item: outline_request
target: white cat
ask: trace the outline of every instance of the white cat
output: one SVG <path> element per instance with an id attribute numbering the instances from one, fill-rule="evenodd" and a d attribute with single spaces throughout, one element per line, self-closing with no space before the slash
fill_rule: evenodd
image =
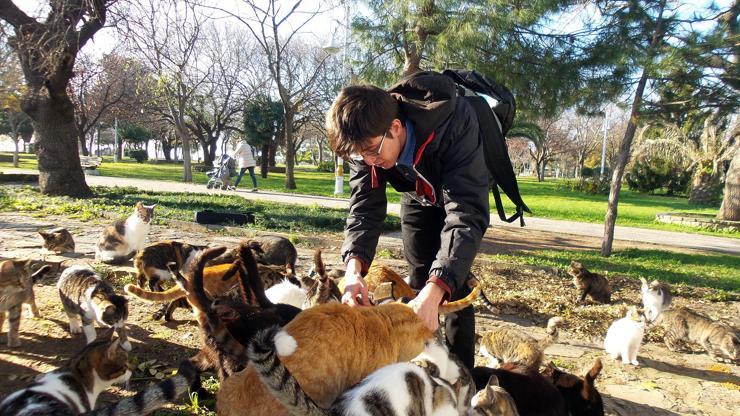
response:
<path id="1" fill-rule="evenodd" d="M 648 322 L 654 322 L 663 310 L 670 306 L 672 297 L 668 287 L 665 283 L 661 283 L 655 280 L 649 284 L 644 278 L 641 278 L 641 289 L 642 301 L 645 311 L 645 315 Z"/>
<path id="2" fill-rule="evenodd" d="M 281 303 L 291 305 L 301 309 L 305 309 L 310 306 L 306 289 L 298 287 L 287 279 L 284 279 L 283 281 L 265 290 L 265 294 L 270 301 L 275 304 Z"/>
<path id="3" fill-rule="evenodd" d="M 150 229 L 153 212 L 155 205 L 146 206 L 137 201 L 134 213 L 124 220 L 119 220 L 104 229 L 95 248 L 95 259 L 110 264 L 120 264 L 132 258 L 137 252 L 145 247 L 147 237 Z"/>
<path id="4" fill-rule="evenodd" d="M 611 357 L 616 360 L 621 356 L 622 362 L 626 364 L 638 365 L 637 356 L 644 335 L 645 323 L 645 315 L 640 312 L 633 306 L 627 313 L 625 317 L 618 320 L 612 323 L 607 332 L 604 342 L 604 348 Z"/>

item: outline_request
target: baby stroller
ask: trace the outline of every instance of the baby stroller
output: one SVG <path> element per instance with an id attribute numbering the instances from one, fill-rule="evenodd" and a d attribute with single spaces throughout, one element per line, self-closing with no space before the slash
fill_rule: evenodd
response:
<path id="1" fill-rule="evenodd" d="M 205 173 L 209 179 L 206 185 L 207 189 L 221 189 L 226 190 L 230 183 L 230 178 L 236 175 L 236 162 L 234 158 L 224 153 L 220 158 L 217 166 Z"/>

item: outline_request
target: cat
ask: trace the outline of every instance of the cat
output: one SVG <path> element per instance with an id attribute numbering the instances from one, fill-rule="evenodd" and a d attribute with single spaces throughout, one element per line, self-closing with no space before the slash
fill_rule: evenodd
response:
<path id="1" fill-rule="evenodd" d="M 95 259 L 108 264 L 121 264 L 132 258 L 137 252 L 145 247 L 146 239 L 149 232 L 153 215 L 154 209 L 156 205 L 146 206 L 137 201 L 134 212 L 125 220 L 118 220 L 112 225 L 106 227 L 102 232 L 95 248 Z"/>
<path id="2" fill-rule="evenodd" d="M 595 387 L 594 383 L 602 368 L 601 360 L 597 358 L 594 363 L 593 367 L 589 370 L 583 378 L 577 376 L 558 369 L 552 361 L 541 373 L 546 379 L 553 383 L 563 396 L 571 416 L 604 416 L 604 410 L 602 397 Z"/>
<path id="3" fill-rule="evenodd" d="M 186 361 L 181 364 L 175 376 L 160 382 L 131 397 L 104 408 L 93 410 L 99 394 L 114 384 L 126 382 L 132 373 L 128 360 L 128 354 L 121 346 L 120 340 L 110 340 L 111 331 L 107 331 L 97 340 L 85 347 L 62 367 L 44 375 L 31 385 L 6 397 L 0 404 L 0 415 L 36 416 L 53 415 L 69 416 L 82 414 L 104 416 L 145 415 L 174 400 L 188 389 L 196 373 L 194 368 Z"/>
<path id="4" fill-rule="evenodd" d="M 275 335 L 275 342 L 280 364 L 290 371 L 308 395 L 320 408 L 328 408 L 340 394 L 383 366 L 399 362 L 408 361 L 421 353 L 427 341 L 432 338 L 432 333 L 409 305 L 398 303 L 389 303 L 373 307 L 352 308 L 341 303 L 327 303 L 304 310 Z M 217 408 L 220 415 L 285 416 L 289 411 L 270 394 L 253 366 L 249 365 L 245 370 L 233 375 L 221 384 L 217 397 Z M 462 300 L 442 304 L 439 309 L 441 314 L 453 313 L 471 305 L 480 290 L 478 281 L 471 281 L 472 292 Z"/>
<path id="5" fill-rule="evenodd" d="M 385 416 L 418 415 L 451 416 L 465 415 L 474 391 L 472 377 L 464 365 L 451 354 L 443 344 L 436 340 L 427 341 L 422 353 L 409 363 L 395 363 L 380 368 L 369 375 L 355 386 L 344 392 L 326 409 L 318 406 L 301 388 L 297 381 L 276 357 L 276 342 L 280 343 L 277 328 L 270 328 L 255 337 L 249 349 L 250 358 L 260 373 L 269 390 L 285 405 L 292 414 L 302 414 L 312 416 L 327 415 L 344 416 L 381 414 Z"/>
<path id="6" fill-rule="evenodd" d="M 486 387 L 492 376 L 496 376 L 498 383 L 511 397 L 516 405 L 517 412 L 522 416 L 567 416 L 568 413 L 564 399 L 556 387 L 536 370 L 530 367 L 511 363 L 505 363 L 498 369 L 486 367 L 474 367 L 471 372 L 477 389 L 481 390 Z"/>
<path id="7" fill-rule="evenodd" d="M 623 364 L 640 365 L 637 360 L 637 356 L 644 334 L 646 322 L 645 315 L 633 306 L 627 312 L 624 318 L 619 319 L 611 324 L 607 332 L 604 342 L 604 349 L 615 360 L 621 356 Z"/>
<path id="8" fill-rule="evenodd" d="M 559 328 L 565 321 L 560 317 L 553 317 L 548 320 L 547 331 L 547 336 L 539 341 L 518 330 L 508 326 L 501 326 L 485 332 L 480 338 L 480 353 L 491 361 L 490 366 L 495 368 L 500 363 L 516 363 L 538 369 L 542 363 L 544 355 L 544 349 L 556 341 L 559 335 Z"/>
<path id="9" fill-rule="evenodd" d="M 517 410 L 516 404 L 510 394 L 504 389 L 500 387 L 498 379 L 496 375 L 491 375 L 486 386 L 475 394 L 471 401 L 471 409 L 466 416 L 520 416 Z"/>
<path id="10" fill-rule="evenodd" d="M 325 266 L 322 259 L 322 254 L 321 250 L 316 250 L 314 254 L 314 269 L 316 277 L 312 278 L 305 278 L 300 282 L 307 292 L 307 300 L 304 304 L 303 309 L 320 304 L 335 302 L 341 302 L 342 292 L 336 282 L 328 276 Z"/>
<path id="11" fill-rule="evenodd" d="M 272 235 L 267 235 L 263 236 L 257 236 L 250 239 L 243 240 L 242 243 L 245 243 L 252 249 L 255 259 L 258 263 L 282 266 L 288 265 L 291 270 L 295 270 L 297 259 L 297 250 L 290 240 L 284 237 Z M 206 265 L 209 266 L 227 263 L 232 264 L 239 256 L 239 245 L 212 260 Z"/>
<path id="12" fill-rule="evenodd" d="M 646 317 L 649 322 L 654 322 L 662 311 L 670 306 L 672 298 L 669 287 L 666 283 L 662 283 L 655 280 L 648 284 L 645 278 L 640 278 L 641 282 L 641 295 Z"/>
<path id="13" fill-rule="evenodd" d="M 587 295 L 595 302 L 608 304 L 611 303 L 611 288 L 607 279 L 603 276 L 589 271 L 580 263 L 572 260 L 568 272 L 573 278 L 573 283 L 580 292 L 578 302 L 583 303 Z"/>
<path id="14" fill-rule="evenodd" d="M 713 359 L 722 362 L 737 362 L 740 357 L 740 336 L 735 328 L 723 323 L 714 321 L 708 317 L 684 307 L 664 310 L 656 322 L 665 328 L 664 342 L 671 351 L 682 351 L 687 343 L 698 345 L 708 352 Z"/>
<path id="15" fill-rule="evenodd" d="M 215 368 L 220 380 L 224 380 L 233 373 L 242 369 L 246 363 L 246 346 L 257 331 L 273 325 L 284 325 L 297 315 L 300 309 L 287 305 L 274 305 L 266 297 L 257 270 L 257 265 L 248 246 L 244 243 L 240 247 L 240 259 L 234 263 L 240 267 L 237 275 L 239 294 L 237 299 L 227 296 L 218 297 L 210 301 L 204 289 L 203 270 L 207 262 L 224 252 L 225 248 L 209 249 L 199 256 L 190 281 L 182 276 L 174 263 L 168 264 L 178 283 L 187 293 L 187 300 L 192 306 L 200 327 L 201 339 L 201 351 L 192 360 L 202 372 L 208 368 Z"/>
<path id="16" fill-rule="evenodd" d="M 158 289 L 162 291 L 161 281 L 172 279 L 167 264 L 174 261 L 184 273 L 188 273 L 188 269 L 192 261 L 199 252 L 205 248 L 204 246 L 196 246 L 177 241 L 167 240 L 148 245 L 137 253 L 134 258 L 134 265 L 137 270 L 137 280 L 139 287 L 144 288 L 147 283 L 150 290 L 154 291 Z"/>
<path id="17" fill-rule="evenodd" d="M 390 283 L 393 291 L 389 294 L 393 299 L 412 298 L 416 296 L 416 293 L 402 277 L 390 267 L 379 264 L 372 264 L 369 268 L 367 274 L 363 277 L 369 293 L 375 293 L 378 288 L 384 283 Z M 340 292 L 343 293 L 344 289 L 344 278 L 341 278 L 338 284 Z M 377 299 L 377 301 L 382 299 Z"/>
<path id="18" fill-rule="evenodd" d="M 75 243 L 71 234 L 67 229 L 60 227 L 45 231 L 37 231 L 44 241 L 43 248 L 57 254 L 74 253 L 75 249 Z"/>
<path id="19" fill-rule="evenodd" d="M 131 345 L 127 337 L 125 323 L 128 317 L 128 300 L 123 296 L 116 294 L 112 284 L 102 279 L 90 266 L 70 266 L 63 271 L 56 285 L 65 311 L 69 319 L 70 329 L 70 334 L 77 334 L 84 331 L 87 343 L 91 343 L 96 339 L 95 322 L 104 327 L 115 329 L 120 339 L 121 345 L 126 351 L 131 351 Z M 82 324 L 80 328 L 80 320 Z"/>
<path id="20" fill-rule="evenodd" d="M 269 300 L 273 303 L 279 303 L 291 305 L 301 309 L 305 309 L 311 306 L 309 300 L 307 290 L 292 283 L 286 279 L 284 281 L 266 290 L 265 293 Z"/>
<path id="21" fill-rule="evenodd" d="M 179 307 L 187 308 L 189 304 L 185 301 L 186 291 L 179 286 L 174 286 L 162 292 L 148 291 L 134 285 L 128 284 L 123 287 L 126 293 L 140 299 L 150 302 L 165 302 L 169 303 L 163 316 L 160 310 L 153 315 L 156 320 L 164 316 L 166 321 L 170 321 L 175 310 Z M 205 290 L 210 297 L 220 296 L 234 289 L 237 282 L 236 275 L 238 268 L 233 262 L 209 266 L 204 269 L 204 282 Z M 286 279 L 296 286 L 301 286 L 300 282 L 294 277 L 291 270 L 286 270 L 286 266 L 281 266 L 258 264 L 257 266 L 259 275 L 265 288 L 270 288 Z"/>
<path id="22" fill-rule="evenodd" d="M 51 266 L 45 265 L 31 275 L 28 268 L 31 260 L 7 260 L 0 262 L 0 332 L 7 312 L 9 323 L 7 339 L 7 344 L 10 349 L 20 346 L 19 334 L 22 303 L 30 304 L 33 316 L 40 316 L 35 300 L 33 285 L 39 278 L 51 270 Z"/>

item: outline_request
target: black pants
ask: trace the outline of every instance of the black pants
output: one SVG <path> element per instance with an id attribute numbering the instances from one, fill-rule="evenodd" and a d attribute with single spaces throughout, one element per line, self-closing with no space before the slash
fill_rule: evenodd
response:
<path id="1" fill-rule="evenodd" d="M 442 208 L 434 207 L 427 207 L 408 197 L 404 196 L 402 200 L 401 209 L 402 236 L 405 256 L 409 266 L 410 284 L 415 289 L 422 289 L 429 276 L 429 271 L 439 249 L 441 242 L 440 234 L 445 220 L 445 212 Z M 475 323 L 473 306 L 452 314 L 445 315 L 444 320 L 446 339 L 451 351 L 471 370 L 474 365 L 475 343 Z M 451 295 L 451 300 L 458 300 L 470 293 L 470 289 L 467 285 L 463 285 Z"/>

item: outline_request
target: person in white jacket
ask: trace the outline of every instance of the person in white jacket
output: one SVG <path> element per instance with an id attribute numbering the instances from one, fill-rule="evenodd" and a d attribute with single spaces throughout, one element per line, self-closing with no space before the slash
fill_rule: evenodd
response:
<path id="1" fill-rule="evenodd" d="M 253 184 L 252 192 L 257 192 L 257 182 L 254 170 L 256 163 L 254 149 L 245 139 L 242 139 L 238 145 L 234 155 L 237 162 L 237 165 L 240 170 L 233 189 L 237 188 L 245 172 L 248 170 Z"/>

